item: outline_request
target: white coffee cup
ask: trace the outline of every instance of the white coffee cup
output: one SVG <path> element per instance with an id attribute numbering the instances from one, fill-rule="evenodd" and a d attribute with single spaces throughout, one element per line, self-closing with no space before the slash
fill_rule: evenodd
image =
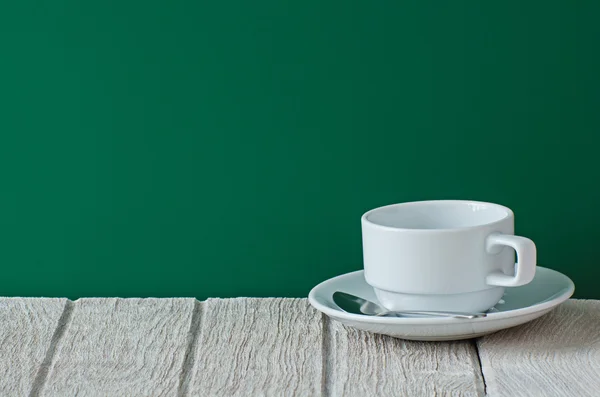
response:
<path id="1" fill-rule="evenodd" d="M 439 200 L 403 203 L 386 206 L 368 211 L 361 217 L 365 279 L 374 289 L 380 303 L 389 310 L 432 310 L 477 312 L 486 310 L 494 306 L 502 297 L 505 287 L 517 287 L 528 283 L 534 278 L 536 267 L 536 246 L 530 239 L 514 235 L 514 214 L 509 208 L 496 204 L 472 201 L 452 200 Z M 515 264 L 515 251 L 519 260 Z"/>

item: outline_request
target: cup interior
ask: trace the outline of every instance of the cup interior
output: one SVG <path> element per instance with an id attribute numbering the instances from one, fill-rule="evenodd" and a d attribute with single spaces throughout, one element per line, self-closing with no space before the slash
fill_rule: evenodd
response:
<path id="1" fill-rule="evenodd" d="M 365 219 L 369 222 L 377 225 L 401 229 L 424 230 L 465 228 L 485 225 L 499 221 L 511 215 L 511 211 L 507 208 L 496 204 L 467 201 L 442 200 L 438 201 L 427 201 L 397 204 L 374 209 L 365 214 Z"/>

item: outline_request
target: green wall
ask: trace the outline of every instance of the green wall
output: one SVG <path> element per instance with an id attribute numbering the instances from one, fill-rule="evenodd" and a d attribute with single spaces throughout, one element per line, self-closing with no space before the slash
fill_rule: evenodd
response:
<path id="1" fill-rule="evenodd" d="M 600 214 L 600 3 L 596 1 L 510 1 L 506 2 L 340 1 L 24 1 L 4 2 L 0 7 L 0 295 L 53 296 L 305 296 L 313 285 L 334 275 L 361 268 L 360 214 L 371 208 L 395 202 L 439 198 L 463 198 L 497 202 L 514 208 L 517 230 L 537 242 L 540 264 L 564 272 L 576 282 L 578 298 L 600 298 L 599 278 Z"/>

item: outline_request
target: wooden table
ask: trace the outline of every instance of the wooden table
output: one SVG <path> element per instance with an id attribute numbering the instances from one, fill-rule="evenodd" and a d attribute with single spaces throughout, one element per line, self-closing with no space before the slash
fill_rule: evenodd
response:
<path id="1" fill-rule="evenodd" d="M 305 299 L 211 299 L 202 302 L 192 299 L 79 299 L 1 298 L 0 303 L 0 396 L 289 396 L 447 396 L 600 396 L 600 301 L 570 300 L 543 317 L 528 324 L 474 340 L 450 342 L 413 342 L 357 331 L 330 320 L 309 306 Z"/>

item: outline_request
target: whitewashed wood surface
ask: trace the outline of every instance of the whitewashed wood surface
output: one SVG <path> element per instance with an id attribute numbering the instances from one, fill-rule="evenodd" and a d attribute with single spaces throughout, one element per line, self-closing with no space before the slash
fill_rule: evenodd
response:
<path id="1" fill-rule="evenodd" d="M 67 303 L 67 299 L 38 299 L 4 298 L 0 300 L 0 394 L 8 396 L 25 396 L 34 388 L 34 384 L 40 384 L 43 380 L 53 354 L 54 347 L 59 336 L 56 329 L 64 327 L 65 319 L 63 315 Z"/>
<path id="2" fill-rule="evenodd" d="M 600 301 L 570 300 L 546 315 L 522 326 L 504 330 L 480 339 L 477 343 L 488 392 L 492 396 L 559 396 L 596 397 L 600 396 Z"/>
<path id="3" fill-rule="evenodd" d="M 0 396 L 358 396 L 600 396 L 600 301 L 571 300 L 539 319 L 527 324 L 474 340 L 451 342 L 413 342 L 358 331 L 329 320 L 311 307 L 305 299 L 273 298 L 210 299 L 201 303 L 193 299 L 127 299 L 105 298 L 76 300 L 31 298 L 0 298 Z"/>

